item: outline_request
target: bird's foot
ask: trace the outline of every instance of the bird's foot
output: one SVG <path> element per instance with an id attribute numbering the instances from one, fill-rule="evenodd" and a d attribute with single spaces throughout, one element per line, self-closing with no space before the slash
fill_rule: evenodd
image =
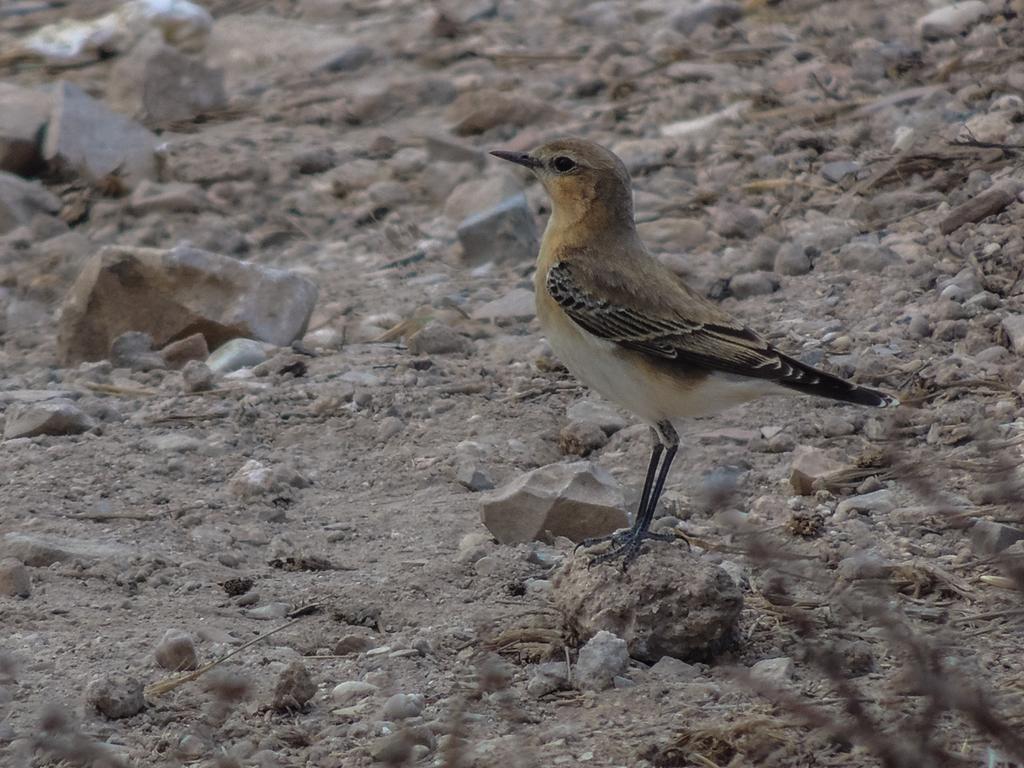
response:
<path id="1" fill-rule="evenodd" d="M 606 536 L 585 540 L 576 547 L 590 549 L 596 546 L 610 541 L 611 545 L 607 551 L 593 556 L 589 563 L 589 567 L 622 558 L 624 571 L 640 555 L 643 542 L 649 540 L 671 542 L 676 540 L 677 536 L 672 533 L 660 533 L 649 531 L 638 532 L 631 530 L 625 530 Z"/>

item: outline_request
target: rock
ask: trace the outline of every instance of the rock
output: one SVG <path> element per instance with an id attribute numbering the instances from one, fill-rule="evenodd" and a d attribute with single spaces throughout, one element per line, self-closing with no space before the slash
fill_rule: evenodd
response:
<path id="1" fill-rule="evenodd" d="M 733 205 L 724 205 L 715 208 L 712 212 L 713 228 L 723 237 L 731 237 L 747 239 L 751 239 L 760 232 L 762 225 L 761 217 L 754 209 L 743 206 Z"/>
<path id="2" fill-rule="evenodd" d="M 346 655 L 364 653 L 376 647 L 375 641 L 370 637 L 359 634 L 350 634 L 341 637 L 335 644 L 333 652 L 337 655 Z"/>
<path id="3" fill-rule="evenodd" d="M 175 672 L 196 669 L 198 665 L 198 659 L 193 639 L 189 634 L 179 629 L 169 629 L 165 633 L 154 650 L 154 658 L 161 667 Z"/>
<path id="4" fill-rule="evenodd" d="M 644 242 L 657 243 L 676 249 L 686 250 L 695 248 L 704 242 L 708 236 L 706 224 L 698 219 L 669 217 L 641 223 L 637 228 Z"/>
<path id="5" fill-rule="evenodd" d="M 157 136 L 139 124 L 110 110 L 102 103 L 92 98 L 77 86 L 62 80 L 53 87 L 53 108 L 46 132 L 43 150 L 43 157 L 59 171 L 75 173 L 94 184 L 115 174 L 128 188 L 133 188 L 143 179 L 156 179 L 158 174 L 156 149 L 160 142 Z"/>
<path id="6" fill-rule="evenodd" d="M 216 348 L 206 361 L 206 367 L 215 374 L 225 374 L 245 368 L 250 368 L 265 362 L 268 358 L 264 344 L 253 339 L 245 338 L 235 338 Z"/>
<path id="7" fill-rule="evenodd" d="M 286 466 L 277 466 L 272 468 L 256 460 L 248 460 L 231 478 L 228 482 L 228 491 L 241 499 L 248 499 L 267 494 L 285 492 L 289 487 L 296 488 L 301 488 L 309 485 L 309 481 L 293 469 Z"/>
<path id="8" fill-rule="evenodd" d="M 1001 324 L 1002 330 L 1006 337 L 1012 351 L 1019 355 L 1024 355 L 1024 314 L 1016 314 L 1003 317 Z"/>
<path id="9" fill-rule="evenodd" d="M 137 554 L 134 550 L 121 546 L 102 544 L 79 539 L 37 534 L 26 534 L 13 532 L 4 535 L 0 549 L 0 554 L 13 557 L 30 567 L 47 567 L 55 563 L 76 560 L 87 562 L 105 561 L 116 562 L 126 562 Z"/>
<path id="10" fill-rule="evenodd" d="M 755 663 L 750 670 L 751 678 L 755 681 L 770 686 L 779 686 L 793 679 L 794 671 L 794 663 L 791 657 L 776 657 L 778 658 L 763 659 Z"/>
<path id="11" fill-rule="evenodd" d="M 468 163 L 482 169 L 486 163 L 487 159 L 486 155 L 477 148 L 442 135 L 429 135 L 424 138 L 424 145 L 430 160 L 439 162 Z"/>
<path id="12" fill-rule="evenodd" d="M 662 138 L 622 139 L 611 148 L 622 161 L 631 175 L 636 176 L 654 171 L 670 163 L 672 158 L 679 152 L 681 146 L 677 142 Z"/>
<path id="13" fill-rule="evenodd" d="M 136 371 L 145 371 L 165 368 L 166 364 L 162 356 L 152 351 L 152 338 L 147 334 L 134 331 L 129 331 L 118 336 L 111 344 L 109 359 L 114 366 L 120 368 L 126 368 Z"/>
<path id="14" fill-rule="evenodd" d="M 812 263 L 803 245 L 796 243 L 784 243 L 779 249 L 774 258 L 773 271 L 778 274 L 790 276 L 804 275 L 811 271 Z"/>
<path id="15" fill-rule="evenodd" d="M 155 33 L 147 36 L 116 62 L 110 72 L 107 89 L 107 97 L 111 104 L 123 112 L 147 123 L 162 123 L 193 120 L 197 116 L 221 110 L 227 105 L 223 71 L 207 67 L 200 59 L 185 54 L 173 47 L 164 43 L 161 35 Z"/>
<path id="16" fill-rule="evenodd" d="M 529 472 L 485 497 L 482 502 L 481 521 L 501 544 L 510 544 L 530 541 L 542 538 L 549 533 L 554 536 L 564 536 L 575 542 L 591 537 L 610 533 L 628 524 L 622 491 L 608 472 L 589 462 L 580 461 L 569 464 L 551 464 Z"/>
<path id="17" fill-rule="evenodd" d="M 743 601 L 739 587 L 724 570 L 679 545 L 652 542 L 625 572 L 618 563 L 592 565 L 590 554 L 583 552 L 574 553 L 555 578 L 553 599 L 569 631 L 577 637 L 587 640 L 601 630 L 606 630 L 626 641 L 630 656 L 652 664 L 666 655 L 683 660 L 706 660 L 732 644 Z"/>
<path id="18" fill-rule="evenodd" d="M 471 315 L 473 319 L 496 321 L 496 322 L 530 320 L 535 315 L 535 299 L 533 291 L 522 288 L 516 288 L 502 297 L 486 303 L 476 308 Z"/>
<path id="19" fill-rule="evenodd" d="M 472 342 L 465 336 L 459 333 L 449 326 L 440 322 L 432 321 L 407 339 L 407 345 L 409 352 L 415 355 L 468 354 L 473 350 Z"/>
<path id="20" fill-rule="evenodd" d="M 742 299 L 758 295 L 764 295 L 772 293 L 780 287 L 778 279 L 771 272 L 763 271 L 754 271 L 735 275 L 729 280 L 729 289 L 732 295 L 738 299 Z"/>
<path id="21" fill-rule="evenodd" d="M 97 423 L 70 401 L 62 400 L 55 400 L 36 404 L 12 405 L 5 411 L 4 439 L 8 440 L 46 435 L 62 436 L 82 433 L 94 428 Z"/>
<path id="22" fill-rule="evenodd" d="M 537 665 L 534 669 L 531 678 L 527 684 L 527 691 L 530 696 L 538 698 L 560 690 L 565 690 L 569 688 L 569 680 L 567 666 L 562 662 L 548 662 Z"/>
<path id="23" fill-rule="evenodd" d="M 0 596 L 27 598 L 31 595 L 31 579 L 27 568 L 17 559 L 8 557 L 0 560 Z"/>
<path id="24" fill-rule="evenodd" d="M 357 43 L 344 49 L 329 57 L 321 67 L 322 70 L 334 73 L 353 72 L 361 68 L 372 60 L 375 52 L 372 48 L 364 44 Z"/>
<path id="25" fill-rule="evenodd" d="M 604 690 L 611 687 L 615 677 L 621 675 L 626 671 L 629 661 L 629 654 L 626 641 L 605 630 L 598 630 L 580 650 L 575 670 L 574 681 L 577 687 L 584 690 Z"/>
<path id="26" fill-rule="evenodd" d="M 191 360 L 186 364 L 182 370 L 182 379 L 186 392 L 195 392 L 208 391 L 212 389 L 214 384 L 214 373 L 206 364 L 197 360 Z"/>
<path id="27" fill-rule="evenodd" d="M 547 101 L 519 95 L 514 92 L 503 92 L 492 89 L 481 89 L 466 92 L 458 96 L 449 108 L 449 117 L 453 123 L 453 132 L 461 136 L 468 136 L 482 133 L 498 126 L 535 126 L 556 115 L 556 111 Z"/>
<path id="28" fill-rule="evenodd" d="M 317 687 L 311 678 L 307 669 L 300 661 L 293 661 L 282 671 L 275 686 L 271 705 L 274 710 L 285 711 L 300 709 L 316 694 Z"/>
<path id="29" fill-rule="evenodd" d="M 934 40 L 961 35 L 975 24 L 991 15 L 987 4 L 981 0 L 965 0 L 932 11 L 917 20 L 915 25 L 916 29 L 925 40 Z"/>
<path id="30" fill-rule="evenodd" d="M 579 422 L 573 421 L 562 428 L 559 437 L 559 449 L 563 454 L 584 457 L 606 445 L 609 438 L 599 425 L 589 422 Z"/>
<path id="31" fill-rule="evenodd" d="M 479 466 L 479 460 L 468 457 L 463 457 L 458 460 L 456 467 L 456 480 L 467 489 L 474 492 L 493 490 L 495 486 L 495 482 L 488 472 Z"/>
<path id="32" fill-rule="evenodd" d="M 210 355 L 205 337 L 201 334 L 197 333 L 166 345 L 160 351 L 160 356 L 168 367 L 177 370 L 183 369 L 191 362 L 204 362 Z"/>
<path id="33" fill-rule="evenodd" d="M 386 720 L 397 721 L 419 716 L 424 707 L 424 697 L 419 694 L 413 694 L 397 693 L 388 698 L 382 709 L 382 715 Z"/>
<path id="34" fill-rule="evenodd" d="M 790 470 L 790 476 L 789 481 L 795 492 L 801 495 L 812 495 L 817 489 L 815 485 L 817 481 L 842 468 L 842 464 L 828 457 L 821 449 L 814 446 L 802 445 L 795 448 Z"/>
<path id="35" fill-rule="evenodd" d="M 687 681 L 692 680 L 700 676 L 698 668 L 679 659 L 669 656 L 664 656 L 648 670 L 648 675 L 652 678 L 668 681 Z"/>
<path id="36" fill-rule="evenodd" d="M 609 436 L 619 431 L 627 426 L 628 422 L 615 407 L 604 401 L 591 398 L 583 398 L 572 403 L 566 410 L 566 415 L 570 421 L 596 424 L 600 428 Z"/>
<path id="37" fill-rule="evenodd" d="M 297 273 L 264 267 L 186 246 L 168 250 L 107 246 L 88 259 L 65 300 L 58 329 L 58 353 L 66 365 L 104 358 L 114 337 L 131 330 L 149 333 L 158 348 L 186 335 L 201 332 L 213 350 L 235 337 L 250 337 L 283 347 L 303 336 L 317 298 L 317 285 Z"/>
<path id="38" fill-rule="evenodd" d="M 4 107 L 0 112 L 0 171 L 25 176 L 31 175 L 40 170 L 42 163 L 41 145 L 43 133 L 51 110 L 51 96 L 44 91 L 24 88 L 8 83 L 0 83 L 0 102 Z"/>
<path id="39" fill-rule="evenodd" d="M 671 25 L 675 30 L 687 35 L 701 25 L 724 26 L 740 20 L 743 15 L 743 9 L 741 4 L 727 0 L 702 0 L 691 5 L 672 16 Z"/>
<path id="40" fill-rule="evenodd" d="M 874 492 L 851 497 L 840 502 L 833 513 L 841 519 L 852 512 L 863 512 L 877 514 L 887 514 L 896 508 L 895 496 L 891 490 L 883 489 Z"/>
<path id="41" fill-rule="evenodd" d="M 895 567 L 893 563 L 872 551 L 863 551 L 842 559 L 838 564 L 836 571 L 839 578 L 847 581 L 872 580 L 887 579 Z"/>
<path id="42" fill-rule="evenodd" d="M 535 223 L 526 196 L 520 193 L 505 200 L 498 205 L 467 218 L 459 225 L 457 233 L 462 249 L 462 260 L 468 264 L 475 265 L 490 262 L 518 264 L 527 263 L 536 257 L 539 245 Z"/>
<path id="43" fill-rule="evenodd" d="M 379 690 L 378 686 L 372 684 L 367 682 L 353 680 L 340 683 L 332 689 L 332 698 L 335 704 L 342 707 L 349 706 L 365 698 L 375 695 Z"/>
<path id="44" fill-rule="evenodd" d="M 877 243 L 866 241 L 856 241 L 845 244 L 840 248 L 838 258 L 841 268 L 869 272 L 879 272 L 887 266 L 896 262 L 897 258 L 891 250 L 884 248 Z"/>
<path id="45" fill-rule="evenodd" d="M 1024 540 L 1024 531 L 1004 524 L 984 519 L 978 519 L 970 531 L 972 549 L 980 556 L 987 556 L 1002 552 L 1018 541 Z"/>
<path id="46" fill-rule="evenodd" d="M 179 182 L 174 182 L 161 184 L 147 180 L 141 180 L 130 197 L 129 206 L 136 215 L 154 213 L 197 212 L 204 210 L 208 207 L 207 200 L 201 188 L 194 184 Z"/>
<path id="47" fill-rule="evenodd" d="M 455 221 L 460 221 L 498 206 L 507 200 L 523 193 L 523 185 L 515 176 L 499 171 L 495 173 L 469 179 L 457 185 L 447 196 L 444 206 L 444 215 Z"/>
<path id="48" fill-rule="evenodd" d="M 848 176 L 854 175 L 860 171 L 861 167 L 859 163 L 852 161 L 833 161 L 823 165 L 820 170 L 821 175 L 827 180 L 833 183 L 838 183 Z"/>
<path id="49" fill-rule="evenodd" d="M 142 682 L 124 674 L 93 678 L 86 688 L 85 697 L 87 705 L 109 719 L 120 719 L 130 717 L 142 711 L 145 707 Z"/>
<path id="50" fill-rule="evenodd" d="M 34 217 L 40 213 L 49 216 L 57 214 L 61 207 L 60 200 L 46 190 L 38 182 L 31 182 L 9 173 L 0 172 L 0 236 L 20 226 L 28 226 Z"/>

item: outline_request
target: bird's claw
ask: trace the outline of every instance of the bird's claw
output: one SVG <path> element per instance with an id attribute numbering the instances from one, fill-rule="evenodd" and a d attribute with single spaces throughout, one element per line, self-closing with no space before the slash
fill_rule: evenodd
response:
<path id="1" fill-rule="evenodd" d="M 624 571 L 633 562 L 640 553 L 643 542 L 649 540 L 668 542 L 674 541 L 679 537 L 673 533 L 661 533 L 649 531 L 637 532 L 630 530 L 623 530 L 609 535 L 584 540 L 577 545 L 576 550 L 581 548 L 588 549 L 610 541 L 612 545 L 608 551 L 595 555 L 590 559 L 588 567 L 622 558 Z"/>

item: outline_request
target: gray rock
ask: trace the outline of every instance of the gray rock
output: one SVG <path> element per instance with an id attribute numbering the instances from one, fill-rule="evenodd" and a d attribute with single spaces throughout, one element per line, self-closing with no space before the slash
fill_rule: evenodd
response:
<path id="1" fill-rule="evenodd" d="M 589 462 L 580 461 L 569 464 L 553 464 L 531 471 L 483 498 L 481 519 L 490 532 L 504 545 L 541 539 L 548 533 L 554 536 L 563 536 L 577 542 L 589 537 L 610 533 L 629 524 L 623 496 L 619 486 L 608 472 Z"/>
<path id="2" fill-rule="evenodd" d="M 1007 340 L 1012 351 L 1019 355 L 1024 355 L 1024 314 L 1015 314 L 1004 317 L 1001 322 L 1001 327 L 1006 336 Z"/>
<path id="3" fill-rule="evenodd" d="M 110 103 L 125 113 L 148 123 L 161 123 L 191 120 L 200 115 L 223 109 L 227 103 L 223 71 L 207 67 L 200 59 L 190 56 L 163 42 L 162 35 L 154 32 L 135 45 L 126 55 L 119 57 L 111 71 L 106 92 Z"/>
<path id="4" fill-rule="evenodd" d="M 306 667 L 299 661 L 293 661 L 281 672 L 274 689 L 271 705 L 273 709 L 280 711 L 288 711 L 302 708 L 316 693 L 317 687 L 313 681 Z"/>
<path id="5" fill-rule="evenodd" d="M 133 716 L 145 709 L 145 702 L 142 683 L 137 679 L 124 675 L 112 675 L 92 679 L 85 690 L 85 698 L 88 706 L 109 719 L 120 719 Z"/>
<path id="6" fill-rule="evenodd" d="M 374 695 L 379 691 L 379 687 L 367 682 L 353 680 L 340 683 L 333 688 L 331 695 L 335 704 L 342 707 L 349 706 L 361 700 Z"/>
<path id="7" fill-rule="evenodd" d="M 862 551 L 843 559 L 838 563 L 836 572 L 839 578 L 849 581 L 886 579 L 891 574 L 895 567 L 893 563 L 872 551 Z"/>
<path id="8" fill-rule="evenodd" d="M 580 650 L 574 673 L 574 683 L 579 689 L 600 691 L 612 687 L 614 678 L 624 673 L 628 667 L 629 655 L 626 641 L 605 630 L 601 630 L 594 634 Z"/>
<path id="9" fill-rule="evenodd" d="M 776 657 L 778 658 L 763 659 L 755 663 L 750 670 L 750 675 L 755 681 L 765 684 L 777 686 L 792 680 L 794 673 L 794 663 L 791 657 Z"/>
<path id="10" fill-rule="evenodd" d="M 760 232 L 762 225 L 762 219 L 758 212 L 751 208 L 737 205 L 723 205 L 715 208 L 712 213 L 713 223 L 714 228 L 721 236 L 748 239 L 752 238 Z"/>
<path id="11" fill-rule="evenodd" d="M 87 541 L 77 538 L 68 538 L 50 535 L 17 533 L 13 532 L 5 535 L 0 543 L 0 554 L 13 557 L 30 567 L 47 567 L 55 563 L 73 560 L 79 560 L 85 562 L 106 561 L 114 563 L 124 562 L 138 554 L 133 550 L 126 547 Z"/>
<path id="12" fill-rule="evenodd" d="M 5 413 L 4 439 L 26 438 L 42 435 L 53 435 L 57 436 L 77 434 L 93 429 L 96 425 L 95 421 L 70 401 L 54 400 L 40 403 L 10 406 Z"/>
<path id="13" fill-rule="evenodd" d="M 459 333 L 449 326 L 440 322 L 432 321 L 407 339 L 407 346 L 410 352 L 415 355 L 454 354 L 469 354 L 473 348 L 472 343 L 469 338 Z"/>
<path id="14" fill-rule="evenodd" d="M 182 379 L 186 391 L 191 392 L 198 392 L 212 390 L 214 383 L 214 373 L 205 363 L 197 360 L 190 360 L 182 370 Z"/>
<path id="15" fill-rule="evenodd" d="M 738 299 L 742 299 L 758 295 L 766 295 L 778 290 L 780 284 L 776 276 L 770 272 L 764 271 L 755 271 L 734 275 L 729 282 L 729 289 L 732 295 Z"/>
<path id="16" fill-rule="evenodd" d="M 700 676 L 700 672 L 697 667 L 681 660 L 670 656 L 663 656 L 647 671 L 650 677 L 668 681 L 687 681 L 692 680 Z"/>
<path id="17" fill-rule="evenodd" d="M 608 441 L 608 436 L 599 425 L 589 422 L 573 421 L 563 427 L 559 435 L 559 448 L 564 455 L 569 455 L 585 457 L 605 446 Z"/>
<path id="18" fill-rule="evenodd" d="M 1018 541 L 1024 540 L 1024 531 L 1001 523 L 979 518 L 971 529 L 971 544 L 976 553 L 982 556 L 992 555 L 1003 551 Z"/>
<path id="19" fill-rule="evenodd" d="M 352 72 L 356 71 L 371 61 L 374 55 L 374 50 L 367 45 L 357 43 L 333 55 L 321 66 L 322 70 L 333 73 Z"/>
<path id="20" fill-rule="evenodd" d="M 234 338 L 219 347 L 209 356 L 206 362 L 206 367 L 215 374 L 225 374 L 245 368 L 250 368 L 265 362 L 268 358 L 264 344 L 253 339 L 243 338 Z"/>
<path id="21" fill-rule="evenodd" d="M 743 9 L 740 3 L 723 0 L 702 0 L 691 5 L 671 17 L 671 24 L 674 29 L 684 34 L 688 34 L 701 25 L 723 26 L 740 20 L 743 15 Z"/>
<path id="22" fill-rule="evenodd" d="M 195 670 L 198 665 L 198 659 L 193 639 L 189 634 L 179 629 L 169 629 L 165 633 L 154 650 L 154 658 L 161 667 L 173 671 Z"/>
<path id="23" fill-rule="evenodd" d="M 596 424 L 609 436 L 626 427 L 628 423 L 624 416 L 613 406 L 605 401 L 591 398 L 583 398 L 572 403 L 566 410 L 566 415 L 570 421 Z"/>
<path id="24" fill-rule="evenodd" d="M 880 514 L 887 514 L 897 507 L 894 493 L 886 488 L 870 493 L 851 497 L 840 502 L 836 507 L 835 514 L 841 520 L 853 512 Z"/>
<path id="25" fill-rule="evenodd" d="M 456 480 L 467 489 L 474 492 L 488 491 L 495 489 L 495 482 L 488 472 L 480 466 L 479 461 L 470 457 L 463 457 L 458 460 L 456 470 Z"/>
<path id="26" fill-rule="evenodd" d="M 179 246 L 169 250 L 107 246 L 88 259 L 63 304 L 58 332 L 58 352 L 65 365 L 104 358 L 113 339 L 128 330 L 149 333 L 158 348 L 186 335 L 201 333 L 213 350 L 233 338 L 246 337 L 284 346 L 303 336 L 317 298 L 317 286 L 308 279 L 293 272 L 269 268 L 186 246 Z"/>
<path id="27" fill-rule="evenodd" d="M 964 0 L 932 11 L 919 19 L 914 26 L 925 40 L 936 40 L 961 35 L 981 20 L 992 15 L 987 5 L 983 0 Z"/>
<path id="28" fill-rule="evenodd" d="M 535 299 L 533 291 L 522 288 L 516 288 L 499 298 L 481 305 L 474 310 L 471 315 L 474 319 L 496 321 L 506 321 L 529 320 L 535 315 Z"/>
<path id="29" fill-rule="evenodd" d="M 483 168 L 486 163 L 486 155 L 475 147 L 441 135 L 430 135 L 424 138 L 424 145 L 429 157 L 432 161 L 458 163 L 469 163 L 479 168 Z"/>
<path id="30" fill-rule="evenodd" d="M 46 190 L 37 182 L 31 182 L 9 173 L 0 172 L 0 234 L 4 234 L 18 227 L 28 225 L 37 214 L 54 215 L 59 212 L 61 205 L 60 200 Z"/>
<path id="31" fill-rule="evenodd" d="M 53 88 L 53 110 L 49 121 L 43 146 L 43 157 L 59 170 L 76 173 L 94 184 L 114 174 L 132 189 L 143 179 L 155 179 L 158 174 L 156 148 L 160 142 L 158 137 L 136 122 L 114 112 L 76 86 L 66 81 L 59 81 Z"/>
<path id="32" fill-rule="evenodd" d="M 468 264 L 474 265 L 489 262 L 518 264 L 527 263 L 536 257 L 539 245 L 535 222 L 525 194 L 518 194 L 489 209 L 465 219 L 458 227 L 458 238 L 462 246 L 463 260 Z"/>
<path id="33" fill-rule="evenodd" d="M 397 693 L 388 698 L 382 709 L 382 715 L 386 720 L 397 721 L 419 716 L 425 706 L 424 697 L 419 694 L 413 694 Z"/>
<path id="34" fill-rule="evenodd" d="M 111 364 L 119 368 L 126 368 L 137 371 L 146 371 L 166 368 L 166 364 L 162 356 L 157 353 L 153 352 L 153 339 L 147 334 L 134 331 L 129 331 L 117 337 L 111 344 L 110 355 Z"/>
<path id="35" fill-rule="evenodd" d="M 848 176 L 857 174 L 862 167 L 859 163 L 852 161 L 833 161 L 823 165 L 820 170 L 821 175 L 827 180 L 834 183 L 838 183 Z"/>
<path id="36" fill-rule="evenodd" d="M 447 218 L 460 222 L 468 218 L 490 210 L 506 201 L 523 193 L 523 187 L 518 178 L 508 173 L 504 173 L 498 168 L 498 172 L 476 176 L 460 183 L 451 190 L 444 203 L 444 213 Z"/>
<path id="37" fill-rule="evenodd" d="M 205 195 L 198 185 L 180 182 L 158 183 L 147 180 L 143 180 L 137 185 L 130 198 L 129 203 L 131 210 L 138 215 L 154 213 L 200 212 L 208 207 Z"/>
<path id="38" fill-rule="evenodd" d="M 812 269 L 812 262 L 807 254 L 807 250 L 802 244 L 790 242 L 781 245 L 775 256 L 773 264 L 773 271 L 778 274 L 790 276 L 806 275 Z"/>
<path id="39" fill-rule="evenodd" d="M 8 557 L 0 560 L 0 596 L 27 598 L 31 595 L 31 580 L 28 570 L 22 562 L 17 559 Z"/>
<path id="40" fill-rule="evenodd" d="M 618 563 L 592 564 L 590 552 L 576 552 L 563 566 L 554 579 L 553 600 L 563 617 L 567 629 L 580 638 L 590 638 L 603 629 L 626 641 L 630 656 L 651 664 L 666 656 L 687 660 L 706 660 L 733 644 L 736 638 L 736 628 L 743 603 L 741 591 L 731 577 L 721 568 L 675 544 L 651 542 L 625 572 Z"/>
<path id="41" fill-rule="evenodd" d="M 189 362 L 204 362 L 209 356 L 209 350 L 205 339 L 202 335 L 197 333 L 166 345 L 160 351 L 160 355 L 167 366 L 173 369 L 184 369 Z"/>
<path id="42" fill-rule="evenodd" d="M 548 662 L 537 665 L 534 669 L 533 673 L 527 685 L 527 691 L 530 696 L 538 698 L 560 690 L 565 690 L 569 688 L 569 678 L 566 664 L 561 662 Z"/>
<path id="43" fill-rule="evenodd" d="M 0 102 L 4 107 L 0 112 L 0 171 L 23 175 L 29 175 L 40 169 L 42 162 L 41 147 L 43 132 L 51 110 L 51 96 L 44 91 L 24 88 L 10 83 L 0 83 Z"/>
<path id="44" fill-rule="evenodd" d="M 889 265 L 897 262 L 897 257 L 890 249 L 882 247 L 877 243 L 866 241 L 856 241 L 845 244 L 841 247 L 838 255 L 839 263 L 842 268 L 871 272 L 877 272 Z"/>

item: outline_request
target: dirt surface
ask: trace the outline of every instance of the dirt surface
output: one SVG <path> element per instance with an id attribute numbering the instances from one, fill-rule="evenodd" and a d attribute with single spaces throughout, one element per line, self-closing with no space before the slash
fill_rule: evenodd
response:
<path id="1" fill-rule="evenodd" d="M 207 205 L 137 214 L 119 190 L 43 176 L 64 211 L 0 238 L 0 409 L 29 390 L 60 390 L 97 423 L 85 433 L 0 442 L 0 553 L 11 584 L 24 561 L 32 586 L 28 598 L 0 595 L 0 765 L 468 766 L 1003 766 L 1024 764 L 1021 543 L 996 555 L 1023 527 L 1021 463 L 1024 249 L 1019 201 L 944 234 L 951 212 L 991 186 L 1022 177 L 1024 62 L 1020 3 L 994 0 L 965 28 L 927 40 L 914 23 L 934 9 L 925 1 L 682 5 L 672 2 L 217 2 L 205 61 L 225 70 L 229 108 L 190 122 L 150 126 L 167 142 L 163 181 L 197 185 Z M 616 148 L 634 173 L 638 219 L 649 247 L 681 274 L 791 354 L 899 395 L 908 405 L 883 413 L 806 398 L 770 399 L 687 424 L 660 525 L 686 534 L 696 555 L 722 565 L 744 590 L 736 641 L 716 656 L 650 666 L 634 660 L 607 691 L 528 687 L 540 663 L 574 664 L 578 647 L 552 606 L 552 575 L 572 548 L 567 540 L 498 547 L 479 522 L 480 497 L 455 479 L 467 452 L 499 484 L 558 460 L 567 407 L 586 395 L 551 358 L 532 318 L 473 319 L 484 304 L 530 286 L 531 260 L 467 265 L 455 233 L 462 219 L 522 188 L 540 227 L 548 213 L 542 189 L 515 169 L 461 148 L 522 149 L 571 132 Z M 176 371 L 135 372 L 96 362 L 62 369 L 56 355 L 56 312 L 81 262 L 103 243 L 170 248 L 181 241 L 264 265 L 296 269 L 319 284 L 320 300 L 301 348 L 191 394 Z M 147 689 L 144 710 L 112 720 L 145 687 L 171 677 L 153 654 L 169 628 L 192 636 L 200 665 L 295 620 L 202 676 L 166 692 Z M 650 445 L 646 427 L 629 423 L 590 455 L 637 497 Z M 103 98 L 116 58 L 57 72 L 26 61 L 4 64 L 3 80 L 28 86 L 64 78 Z M 114 4 L 77 1 L 55 10 L 0 11 L 0 48 L 60 16 L 94 17 Z M 804 445 L 818 448 L 845 470 L 808 496 L 795 495 L 788 476 Z M 409 352 L 402 338 L 431 320 L 469 340 L 460 353 Z M 258 489 L 236 475 L 251 460 L 271 471 Z M 134 680 L 119 699 L 109 690 L 122 676 Z"/>

